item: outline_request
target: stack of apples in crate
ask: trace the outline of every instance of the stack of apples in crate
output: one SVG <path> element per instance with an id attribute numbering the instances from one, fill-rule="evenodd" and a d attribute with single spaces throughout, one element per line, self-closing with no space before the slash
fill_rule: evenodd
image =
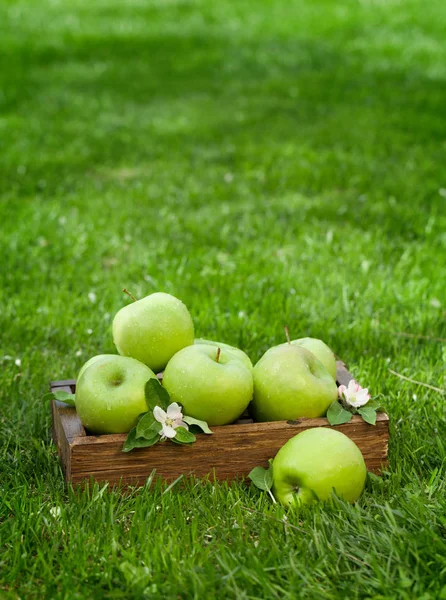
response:
<path id="1" fill-rule="evenodd" d="M 113 339 L 119 354 L 95 356 L 85 363 L 78 375 L 75 404 L 78 415 L 87 432 L 94 434 L 129 433 L 124 450 L 152 446 L 155 442 L 170 440 L 184 445 L 195 442 L 194 430 L 211 434 L 209 427 L 232 424 L 248 410 L 253 419 L 260 422 L 322 417 L 338 402 L 339 392 L 336 382 L 336 362 L 334 354 L 323 341 L 312 338 L 290 340 L 287 332 L 287 341 L 268 350 L 254 366 L 245 352 L 225 343 L 195 338 L 193 321 L 187 307 L 178 299 L 160 291 L 127 305 L 116 314 L 113 323 Z M 333 490 L 347 501 L 355 502 L 363 490 L 366 474 L 364 459 L 356 444 L 341 432 L 326 428 L 317 428 L 304 431 L 285 443 L 274 459 L 271 478 L 274 495 L 283 504 L 305 503 L 328 498 Z M 355 384 L 357 396 L 369 397 L 366 391 Z"/>

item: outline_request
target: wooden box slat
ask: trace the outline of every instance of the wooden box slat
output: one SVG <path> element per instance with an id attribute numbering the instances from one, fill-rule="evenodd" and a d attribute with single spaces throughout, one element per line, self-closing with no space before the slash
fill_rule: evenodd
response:
<path id="1" fill-rule="evenodd" d="M 257 465 L 267 465 L 268 458 L 273 458 L 282 445 L 292 437 L 305 429 L 317 427 L 330 427 L 326 418 L 256 423 L 245 418 L 234 424 L 212 428 L 213 435 L 197 435 L 197 440 L 192 446 L 182 446 L 166 442 L 148 448 L 136 449 L 127 454 L 121 451 L 127 434 L 103 435 L 97 436 L 87 435 L 74 409 L 56 401 L 52 401 L 53 437 L 57 446 L 66 481 L 74 484 L 83 482 L 92 478 L 96 481 L 114 484 L 142 485 L 154 469 L 157 475 L 169 483 L 181 475 L 210 476 L 220 480 L 232 480 L 244 477 Z M 389 419 L 385 413 L 378 413 L 376 426 L 367 425 L 359 416 L 354 416 L 350 423 L 332 427 L 350 437 L 362 451 L 368 470 L 378 474 L 387 465 L 389 429 Z M 64 390 L 75 393 L 75 380 L 51 382 L 51 391 Z M 338 362 L 337 383 L 346 385 L 352 377 L 342 362 Z"/>

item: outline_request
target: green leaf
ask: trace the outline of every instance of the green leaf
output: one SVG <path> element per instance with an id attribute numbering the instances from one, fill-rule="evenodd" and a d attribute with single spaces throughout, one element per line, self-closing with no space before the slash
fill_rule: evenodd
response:
<path id="1" fill-rule="evenodd" d="M 268 470 L 261 466 L 255 467 L 248 475 L 254 485 L 258 488 L 265 491 L 269 491 L 272 487 L 273 483 L 273 460 L 269 458 L 269 465 Z"/>
<path id="2" fill-rule="evenodd" d="M 136 448 L 150 447 L 159 441 L 160 437 L 158 433 L 154 432 L 154 436 L 150 439 L 146 438 L 136 438 L 136 426 L 129 432 L 123 447 L 123 451 L 128 452 Z"/>
<path id="3" fill-rule="evenodd" d="M 162 407 L 161 408 L 166 411 L 170 403 L 170 397 L 166 389 L 159 383 L 158 379 L 152 378 L 148 380 L 145 386 L 145 396 L 148 408 L 153 411 L 156 406 Z"/>
<path id="4" fill-rule="evenodd" d="M 210 429 L 208 425 L 205 421 L 199 420 L 189 416 L 183 416 L 183 421 L 187 423 L 189 425 L 194 426 L 200 429 L 203 433 L 207 434 L 211 434 L 213 433 Z"/>
<path id="5" fill-rule="evenodd" d="M 349 422 L 352 417 L 352 413 L 344 409 L 342 405 L 340 404 L 338 400 L 335 400 L 330 406 L 328 410 L 326 415 L 330 425 L 337 425 Z"/>
<path id="6" fill-rule="evenodd" d="M 145 437 L 143 438 L 152 439 L 154 430 L 158 435 L 162 428 L 162 424 L 155 420 L 152 411 L 144 414 L 137 424 L 136 427 L 136 438 Z"/>
<path id="7" fill-rule="evenodd" d="M 369 408 L 368 404 L 358 409 L 358 413 L 360 414 L 364 421 L 372 425 L 376 425 L 376 408 L 370 407 Z"/>
<path id="8" fill-rule="evenodd" d="M 75 394 L 74 394 L 61 390 L 49 393 L 44 395 L 44 400 L 56 400 L 67 404 L 74 407 L 75 405 Z"/>
<path id="9" fill-rule="evenodd" d="M 381 408 L 381 403 L 379 399 L 377 398 L 375 398 L 368 401 L 364 408 L 372 408 L 375 410 L 379 410 L 377 409 Z M 358 411 L 359 413 L 359 408 Z"/>
<path id="10" fill-rule="evenodd" d="M 177 435 L 173 438 L 171 438 L 174 442 L 182 444 L 187 444 L 192 443 L 196 441 L 196 439 L 195 435 L 183 427 L 179 427 L 175 430 Z"/>

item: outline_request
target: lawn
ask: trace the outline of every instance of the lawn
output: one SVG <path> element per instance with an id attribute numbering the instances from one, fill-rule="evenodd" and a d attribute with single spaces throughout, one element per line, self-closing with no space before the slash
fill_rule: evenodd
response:
<path id="1" fill-rule="evenodd" d="M 446 116 L 446 16 L 443 0 L 284 1 L 118 0 L 2 0 L 0 16 L 0 600 L 181 598 L 446 599 L 446 408 L 441 391 L 401 379 L 388 370 L 440 389 L 445 386 Z M 340 501 L 287 512 L 242 482 L 231 486 L 191 480 L 166 492 L 155 480 L 125 494 L 99 486 L 77 494 L 65 486 L 50 432 L 50 406 L 42 400 L 51 379 L 72 378 L 91 355 L 114 352 L 111 334 L 112 315 L 130 300 L 120 292 L 125 285 L 138 298 L 161 289 L 182 298 L 193 315 L 197 335 L 241 346 L 255 362 L 269 346 L 282 342 L 285 323 L 294 337 L 322 337 L 348 364 L 357 379 L 382 398 L 391 420 L 390 463 L 381 480 L 368 481 L 366 493 L 354 507 Z"/>

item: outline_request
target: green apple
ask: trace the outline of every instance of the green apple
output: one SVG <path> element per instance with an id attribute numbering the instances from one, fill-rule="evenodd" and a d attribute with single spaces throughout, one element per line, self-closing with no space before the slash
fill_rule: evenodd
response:
<path id="1" fill-rule="evenodd" d="M 271 349 L 266 352 L 253 369 L 254 386 L 254 395 L 252 405 L 252 412 L 256 421 L 292 420 L 301 417 L 315 418 L 323 416 L 332 402 L 337 399 L 337 387 L 335 381 L 322 364 L 311 352 L 297 345 L 286 344 Z"/>
<path id="2" fill-rule="evenodd" d="M 364 488 L 367 471 L 362 453 L 354 442 L 341 432 L 326 428 L 311 428 L 297 435 L 284 444 L 277 454 L 273 461 L 273 492 L 277 500 L 284 505 L 292 505 L 305 504 L 318 500 L 327 500 L 334 490 L 337 495 L 347 501 L 353 503 L 358 499 Z"/>
<path id="3" fill-rule="evenodd" d="M 91 433 L 100 434 L 126 433 L 136 424 L 138 415 L 148 410 L 145 398 L 145 385 L 149 379 L 157 377 L 146 365 L 134 359 L 117 355 L 106 355 L 98 358 L 83 370 L 77 382 L 76 389 L 75 404 L 78 415 L 84 427 Z"/>
<path id="4" fill-rule="evenodd" d="M 121 355 L 134 358 L 142 362 L 156 372 L 163 370 L 170 358 L 181 349 L 194 343 L 194 325 L 188 309 L 180 300 L 169 294 L 157 292 L 124 307 L 116 315 L 113 321 L 113 338 L 118 351 Z"/>
<path id="5" fill-rule="evenodd" d="M 336 380 L 336 359 L 334 354 L 328 346 L 321 340 L 316 338 L 307 337 L 290 341 L 290 345 L 296 345 L 304 348 L 313 353 L 316 357 L 324 366 L 331 376 Z M 289 344 L 287 342 L 278 346 L 282 347 Z"/>
<path id="6" fill-rule="evenodd" d="M 308 350 L 313 353 L 320 362 L 321 362 L 336 382 L 336 359 L 334 354 L 330 348 L 321 340 L 316 338 L 306 337 L 307 338 L 302 338 L 291 341 L 291 344 L 295 344 Z"/>
<path id="7" fill-rule="evenodd" d="M 106 354 L 104 355 L 98 355 L 91 358 L 82 366 L 79 372 L 77 378 L 78 382 L 82 374 L 90 365 L 95 363 L 96 361 L 106 357 L 113 357 L 117 355 Z"/>
<path id="8" fill-rule="evenodd" d="M 231 345 L 223 343 L 205 339 L 200 338 L 196 338 L 194 342 L 196 344 L 201 344 L 208 345 L 216 347 L 220 347 L 222 350 L 226 350 L 232 354 L 233 356 L 237 358 L 251 370 L 253 369 L 252 363 L 248 355 L 240 349 Z"/>
<path id="9" fill-rule="evenodd" d="M 225 349 L 221 350 L 212 346 L 203 344 L 197 344 L 180 350 L 169 362 L 164 372 L 163 385 L 169 393 L 171 401 L 181 404 L 186 415 L 205 421 L 210 425 L 224 425 L 235 421 L 246 409 L 252 397 L 253 389 L 252 372 L 239 359 Z"/>

